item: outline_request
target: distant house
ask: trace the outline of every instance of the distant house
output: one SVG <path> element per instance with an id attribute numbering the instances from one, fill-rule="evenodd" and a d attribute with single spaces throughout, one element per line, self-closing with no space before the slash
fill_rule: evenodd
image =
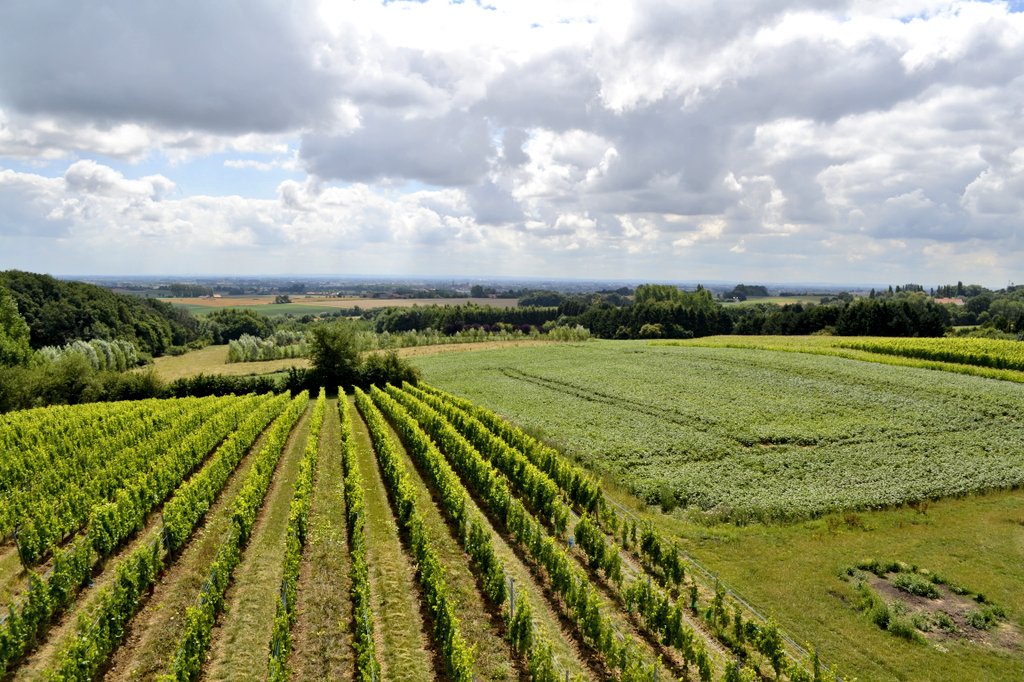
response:
<path id="1" fill-rule="evenodd" d="M 947 297 L 945 298 L 935 298 L 934 302 L 938 304 L 951 304 L 961 306 L 966 305 L 963 299 L 958 297 L 952 298 Z"/>

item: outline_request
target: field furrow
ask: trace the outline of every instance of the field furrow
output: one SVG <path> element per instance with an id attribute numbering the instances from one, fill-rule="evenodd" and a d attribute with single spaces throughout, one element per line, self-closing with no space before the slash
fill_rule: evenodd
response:
<path id="1" fill-rule="evenodd" d="M 341 432 L 337 400 L 331 399 L 328 404 L 320 440 L 320 455 L 311 503 L 306 546 L 300 570 L 298 588 L 297 617 L 293 630 L 293 649 L 290 660 L 295 679 L 306 680 L 346 679 L 352 676 L 354 657 L 352 647 L 351 588 L 349 547 L 345 524 L 346 507 L 342 489 Z"/>
<path id="2" fill-rule="evenodd" d="M 368 563 L 372 605 L 377 633 L 376 647 L 384 680 L 428 681 L 436 679 L 430 641 L 421 612 L 415 568 L 406 555 L 398 535 L 398 527 L 391 510 L 366 426 L 353 405 L 351 409 L 358 463 L 365 487 L 367 559 Z"/>
<path id="3" fill-rule="evenodd" d="M 226 593 L 224 613 L 213 631 L 207 663 L 203 670 L 203 680 L 241 680 L 264 675 L 277 600 L 269 595 L 276 594 L 283 571 L 282 562 L 290 501 L 309 429 L 310 405 L 289 436 L 240 563 L 233 573 L 231 586 Z"/>

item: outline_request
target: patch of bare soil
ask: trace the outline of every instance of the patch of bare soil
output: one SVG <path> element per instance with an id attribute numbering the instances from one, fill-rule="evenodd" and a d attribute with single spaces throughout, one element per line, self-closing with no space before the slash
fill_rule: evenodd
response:
<path id="1" fill-rule="evenodd" d="M 891 606 L 902 603 L 896 609 L 904 609 L 907 618 L 914 622 L 919 634 L 932 643 L 940 645 L 945 642 L 958 641 L 967 641 L 980 646 L 1012 652 L 1024 652 L 1024 632 L 1007 618 L 1001 618 L 987 629 L 978 628 L 971 624 L 971 616 L 992 605 L 978 602 L 970 596 L 957 594 L 944 584 L 934 585 L 940 597 L 932 598 L 911 594 L 896 587 L 890 580 L 899 574 L 892 573 L 883 578 L 867 573 L 866 583 Z"/>

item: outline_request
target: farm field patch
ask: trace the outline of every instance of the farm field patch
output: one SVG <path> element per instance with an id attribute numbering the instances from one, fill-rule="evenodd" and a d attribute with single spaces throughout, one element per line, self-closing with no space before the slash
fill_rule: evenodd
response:
<path id="1" fill-rule="evenodd" d="M 872 337 L 800 336 L 737 336 L 727 335 L 692 339 L 655 341 L 655 345 L 725 348 L 742 348 L 804 353 L 840 357 L 896 366 L 914 367 L 1024 383 L 1024 371 L 1012 367 L 1020 365 L 1021 343 L 986 339 L 938 338 L 917 339 Z"/>
<path id="2" fill-rule="evenodd" d="M 912 368 L 893 367 L 833 357 L 747 349 L 651 346 L 633 342 L 593 342 L 538 349 L 499 350 L 451 357 L 439 355 L 419 360 L 427 380 L 483 403 L 561 446 L 566 452 L 606 475 L 629 482 L 630 490 L 651 503 L 694 508 L 715 518 L 743 521 L 808 518 L 835 510 L 880 508 L 912 501 L 1018 486 L 1024 481 L 1024 423 L 1020 420 L 1021 387 L 1017 384 Z"/>
<path id="3" fill-rule="evenodd" d="M 308 315 L 316 315 L 355 308 L 367 309 L 437 305 L 462 305 L 471 304 L 504 308 L 518 307 L 518 299 L 476 298 L 397 298 L 393 299 L 373 298 L 347 298 L 304 296 L 291 296 L 292 303 L 274 303 L 275 295 L 211 298 L 200 297 L 194 298 L 166 298 L 162 300 L 185 308 L 194 314 L 203 315 L 220 309 L 231 308 L 256 311 L 271 316 L 290 314 L 297 316 Z"/>

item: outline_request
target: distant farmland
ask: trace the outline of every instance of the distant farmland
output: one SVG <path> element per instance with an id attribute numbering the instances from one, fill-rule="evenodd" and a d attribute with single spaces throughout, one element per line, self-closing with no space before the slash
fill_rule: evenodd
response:
<path id="1" fill-rule="evenodd" d="M 211 298 L 200 297 L 188 298 L 165 298 L 159 299 L 183 307 L 195 314 L 202 315 L 220 309 L 229 308 L 255 310 L 267 315 L 282 315 L 290 313 L 296 315 L 330 313 L 342 309 L 360 308 L 365 309 L 438 305 L 464 305 L 472 303 L 476 305 L 506 308 L 517 307 L 518 299 L 480 298 L 401 298 L 390 299 L 368 298 L 343 298 L 312 296 L 292 296 L 292 303 L 274 304 L 274 295 Z"/>

